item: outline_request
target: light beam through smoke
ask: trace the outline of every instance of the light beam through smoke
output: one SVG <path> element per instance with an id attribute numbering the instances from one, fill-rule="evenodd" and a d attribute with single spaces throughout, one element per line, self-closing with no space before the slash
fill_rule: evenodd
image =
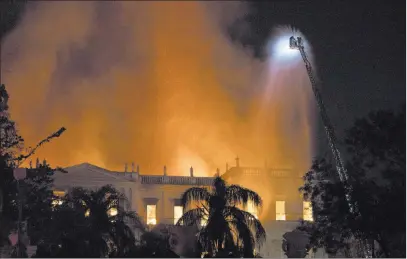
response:
<path id="1" fill-rule="evenodd" d="M 307 169 L 311 160 L 312 124 L 310 98 L 305 71 L 300 62 L 284 63 L 279 55 L 271 52 L 267 62 L 261 62 L 251 57 L 248 52 L 232 44 L 222 33 L 218 21 L 238 16 L 244 7 L 241 3 L 165 2 L 52 1 L 48 2 L 30 2 L 27 11 L 20 24 L 5 40 L 2 50 L 2 77 L 10 93 L 11 113 L 28 145 L 41 139 L 56 128 L 63 126 L 68 129 L 62 138 L 40 150 L 37 155 L 48 160 L 52 165 L 65 166 L 86 162 L 114 170 L 123 170 L 124 164 L 134 162 L 139 165 L 142 174 L 162 174 L 162 168 L 166 164 L 168 174 L 187 175 L 192 165 L 195 175 L 214 175 L 218 167 L 223 173 L 226 163 L 234 166 L 234 158 L 239 155 L 242 165 L 262 166 L 266 160 L 269 166 Z M 272 34 L 271 44 L 291 31 L 280 27 Z M 219 5 L 229 13 L 218 14 L 211 12 Z"/>

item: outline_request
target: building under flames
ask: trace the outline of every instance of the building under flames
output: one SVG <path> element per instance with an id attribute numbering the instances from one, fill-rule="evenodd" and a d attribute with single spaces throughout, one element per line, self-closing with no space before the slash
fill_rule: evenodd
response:
<path id="1" fill-rule="evenodd" d="M 153 175 L 141 174 L 137 166 L 131 165 L 129 171 L 126 164 L 124 172 L 114 172 L 86 163 L 66 168 L 68 174 L 54 174 L 54 194 L 59 195 L 66 195 L 72 187 L 82 187 L 92 189 L 96 189 L 108 184 L 112 185 L 126 196 L 127 200 L 122 202 L 125 209 L 137 212 L 147 225 L 168 226 L 174 225 L 181 216 L 183 210 L 180 200 L 182 193 L 190 187 L 199 186 L 210 187 L 215 177 L 197 177 L 193 175 L 193 169 L 191 168 L 188 176 L 173 176 L 167 175 L 165 166 L 162 175 Z M 303 201 L 298 189 L 302 182 L 300 175 L 288 169 L 278 170 L 267 168 L 255 168 L 241 167 L 237 158 L 235 166 L 228 168 L 221 176 L 229 183 L 239 183 L 243 186 L 257 191 L 256 186 L 249 186 L 241 183 L 255 183 L 259 188 L 263 184 L 267 193 L 268 210 L 264 212 L 259 212 L 248 206 L 247 210 L 260 219 L 267 232 L 267 238 L 266 242 L 259 251 L 260 255 L 264 257 L 280 258 L 285 257 L 282 247 L 283 235 L 287 232 L 292 231 L 298 225 L 299 219 L 312 220 L 312 213 L 308 202 Z"/>

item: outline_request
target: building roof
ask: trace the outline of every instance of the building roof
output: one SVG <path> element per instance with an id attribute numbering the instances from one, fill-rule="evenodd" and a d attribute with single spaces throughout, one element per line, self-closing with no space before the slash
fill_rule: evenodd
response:
<path id="1" fill-rule="evenodd" d="M 168 176 L 148 175 L 140 175 L 142 185 L 143 184 L 163 184 L 184 185 L 194 185 L 211 186 L 215 178 L 213 177 L 202 177 L 180 176 Z"/>
<path id="2" fill-rule="evenodd" d="M 138 181 L 142 184 L 159 184 L 182 185 L 198 185 L 209 186 L 213 184 L 214 177 L 202 177 L 155 175 L 141 175 L 136 172 L 118 172 L 112 171 L 87 163 L 77 164 L 63 169 L 68 172 L 66 173 L 55 172 L 54 177 L 54 186 L 80 186 L 104 184 L 111 184 L 127 182 L 133 182 Z"/>
<path id="3" fill-rule="evenodd" d="M 70 167 L 64 168 L 67 173 L 63 173 L 57 172 L 53 175 L 54 181 L 54 186 L 85 186 L 91 184 L 95 185 L 102 184 L 102 185 L 110 183 L 113 184 L 119 182 L 127 181 L 124 175 L 123 176 L 117 173 L 112 172 L 108 170 L 92 165 L 88 163 L 81 163 L 83 164 L 75 165 Z"/>

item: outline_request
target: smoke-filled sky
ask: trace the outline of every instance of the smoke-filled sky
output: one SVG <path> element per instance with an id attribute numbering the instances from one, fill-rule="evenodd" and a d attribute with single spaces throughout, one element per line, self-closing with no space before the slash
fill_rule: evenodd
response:
<path id="1" fill-rule="evenodd" d="M 224 32 L 224 26 L 244 15 L 247 5 L 235 2 L 91 2 L 57 1 L 29 3 L 20 23 L 5 39 L 2 50 L 2 78 L 10 94 L 11 113 L 27 143 L 31 145 L 63 126 L 68 129 L 61 137 L 40 149 L 37 156 L 46 158 L 52 165 L 65 166 L 86 162 L 115 170 L 123 170 L 124 164 L 134 162 L 139 165 L 142 173 L 160 175 L 165 164 L 169 174 L 183 175 L 189 173 L 189 166 L 195 167 L 195 175 L 213 175 L 217 167 L 224 171 L 226 162 L 233 165 L 235 156 L 240 156 L 242 165 L 262 166 L 265 162 L 274 167 L 291 167 L 306 170 L 312 157 L 313 113 L 306 73 L 299 62 L 289 67 L 281 67 L 274 57 L 261 61 L 255 58 L 250 51 L 231 42 Z M 270 41 L 290 31 L 284 28 L 276 28 L 270 36 Z"/>
<path id="2" fill-rule="evenodd" d="M 114 169 L 123 169 L 123 163 L 134 161 L 141 166 L 142 173 L 161 173 L 164 163 L 171 174 L 185 174 L 191 164 L 201 176 L 217 167 L 224 168 L 226 161 L 233 165 L 235 156 L 239 155 L 242 165 L 260 165 L 266 160 L 275 166 L 305 166 L 309 161 L 317 141 L 319 150 L 327 148 L 326 138 L 320 124 L 316 129 L 312 118 L 314 114 L 304 70 L 296 65 L 284 70 L 269 54 L 269 43 L 286 29 L 271 30 L 277 25 L 289 24 L 301 30 L 312 45 L 323 98 L 340 139 L 356 117 L 364 116 L 372 109 L 393 108 L 405 100 L 405 1 L 387 1 L 373 0 L 367 5 L 363 3 L 304 1 L 273 1 L 246 3 L 228 2 L 190 3 L 126 2 L 30 2 L 20 21 L 2 42 L 2 78 L 11 96 L 11 112 L 28 144 L 32 144 L 62 126 L 69 128 L 62 137 L 44 147 L 37 155 L 46 158 L 54 165 L 64 166 L 86 161 Z M 1 37 L 7 21 L 1 19 Z"/>
<path id="3" fill-rule="evenodd" d="M 406 94 L 406 1 L 396 1 L 374 0 L 367 2 L 359 1 L 285 1 L 272 0 L 268 1 L 251 1 L 249 10 L 244 17 L 238 19 L 230 29 L 231 38 L 238 44 L 254 50 L 256 56 L 266 56 L 264 52 L 270 33 L 269 29 L 278 24 L 290 24 L 299 29 L 307 38 L 312 46 L 316 68 L 319 76 L 321 92 L 329 115 L 335 127 L 339 140 L 343 140 L 345 129 L 351 127 L 355 119 L 366 116 L 370 110 L 385 109 L 394 109 L 401 105 L 405 106 Z M 322 153 L 329 152 L 327 142 L 323 128 L 320 124 L 317 130 L 318 151 Z M 342 148 L 343 153 L 347 150 Z"/>

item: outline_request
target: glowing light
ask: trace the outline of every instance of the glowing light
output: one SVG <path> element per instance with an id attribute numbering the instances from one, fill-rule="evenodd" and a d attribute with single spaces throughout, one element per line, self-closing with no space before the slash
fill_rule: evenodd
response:
<path id="1" fill-rule="evenodd" d="M 302 60 L 301 55 L 298 49 L 290 47 L 290 43 L 293 43 L 289 40 L 293 35 L 296 39 L 301 36 L 302 44 L 306 49 L 310 50 L 305 38 L 300 32 L 296 30 L 294 32 L 291 28 L 282 26 L 277 28 L 273 30 L 272 36 L 269 42 L 268 47 L 268 52 L 271 62 L 276 63 L 280 66 L 284 66 L 288 65 L 299 64 Z"/>
<path id="2" fill-rule="evenodd" d="M 116 216 L 118 214 L 118 210 L 116 208 L 112 208 L 108 210 L 108 215 L 111 216 Z"/>
<path id="3" fill-rule="evenodd" d="M 63 201 L 58 199 L 56 199 L 52 201 L 52 204 L 55 208 L 55 206 L 59 206 L 63 204 Z"/>
<path id="4" fill-rule="evenodd" d="M 247 203 L 247 207 L 246 211 L 253 215 L 257 220 L 258 218 L 258 211 L 256 207 L 252 201 L 250 199 Z"/>
<path id="5" fill-rule="evenodd" d="M 307 201 L 304 201 L 303 204 L 303 219 L 306 221 L 313 221 L 313 217 L 312 206 L 311 202 Z"/>
<path id="6" fill-rule="evenodd" d="M 276 220 L 281 221 L 282 221 L 286 220 L 285 205 L 285 201 L 276 201 Z"/>
<path id="7" fill-rule="evenodd" d="M 54 190 L 53 193 L 54 196 L 59 197 L 57 198 L 52 201 L 52 205 L 55 207 L 56 206 L 62 205 L 63 203 L 63 201 L 59 198 L 61 198 L 65 196 L 65 192 L 64 191 L 60 191 Z"/>
<path id="8" fill-rule="evenodd" d="M 85 217 L 89 217 L 90 215 L 90 209 L 87 209 L 85 213 Z"/>
<path id="9" fill-rule="evenodd" d="M 156 215 L 156 205 L 147 205 L 147 224 L 150 225 L 155 225 L 157 224 Z"/>
<path id="10" fill-rule="evenodd" d="M 60 197 L 64 197 L 65 196 L 65 192 L 63 191 L 58 191 L 54 190 L 53 192 L 54 196 Z"/>
<path id="11" fill-rule="evenodd" d="M 290 60 L 295 60 L 299 58 L 300 54 L 298 50 L 290 48 L 289 43 L 290 35 L 285 35 L 283 36 L 278 38 L 274 44 L 273 49 L 274 55 L 272 56 L 279 59 Z"/>
<path id="12" fill-rule="evenodd" d="M 204 176 L 210 171 L 206 162 L 196 153 L 191 149 L 181 145 L 178 149 L 178 157 L 176 167 L 177 174 L 189 175 L 190 173 L 190 168 L 192 165 L 193 169 L 194 176 Z"/>
<path id="13" fill-rule="evenodd" d="M 183 207 L 181 206 L 174 206 L 174 226 L 182 216 L 183 214 Z"/>
<path id="14" fill-rule="evenodd" d="M 201 219 L 200 223 L 201 227 L 205 227 L 207 225 L 208 221 L 208 220 L 207 216 L 203 216 Z"/>

